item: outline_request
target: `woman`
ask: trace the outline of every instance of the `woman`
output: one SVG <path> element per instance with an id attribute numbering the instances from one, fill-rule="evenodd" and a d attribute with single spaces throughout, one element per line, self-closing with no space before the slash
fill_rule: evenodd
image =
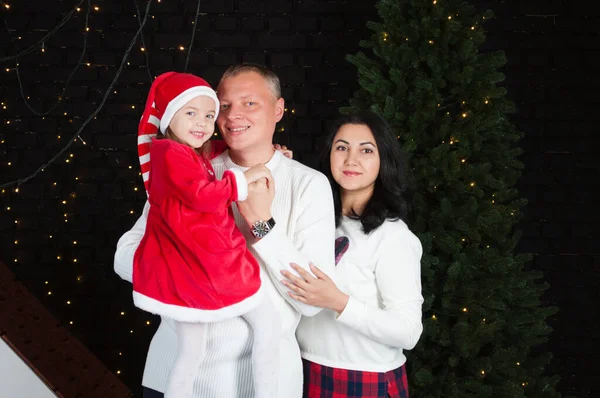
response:
<path id="1" fill-rule="evenodd" d="M 407 181 L 402 151 L 389 125 L 374 112 L 358 112 L 340 118 L 334 125 L 328 140 L 322 171 L 328 176 L 333 190 L 336 215 L 336 263 L 335 282 L 313 265 L 311 269 L 315 277 L 298 267 L 294 267 L 299 276 L 283 271 L 285 278 L 282 282 L 290 289 L 290 296 L 304 303 L 325 308 L 321 313 L 312 318 L 303 317 L 296 332 L 304 363 L 304 398 L 330 397 L 334 392 L 336 397 L 408 397 L 404 350 L 415 346 L 422 332 L 421 313 L 422 302 L 420 275 L 421 243 L 405 224 L 410 207 L 411 194 Z"/>

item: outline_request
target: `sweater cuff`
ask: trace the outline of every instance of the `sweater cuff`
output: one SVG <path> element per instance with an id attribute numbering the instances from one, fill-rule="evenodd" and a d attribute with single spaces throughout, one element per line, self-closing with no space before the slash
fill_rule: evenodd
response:
<path id="1" fill-rule="evenodd" d="M 286 247 L 287 234 L 286 236 L 283 230 L 277 223 L 263 238 L 259 239 L 252 244 L 252 247 L 256 250 L 259 255 L 264 256 L 268 258 L 269 250 L 273 250 L 273 248 L 282 248 Z M 281 250 L 275 250 L 275 252 L 279 252 Z M 283 237 L 283 241 L 281 240 Z"/>
<path id="2" fill-rule="evenodd" d="M 365 304 L 355 299 L 351 296 L 349 296 L 349 299 L 343 311 L 336 318 L 337 321 L 342 323 L 353 328 L 357 328 L 357 325 L 359 325 L 364 317 L 365 309 Z"/>
<path id="3" fill-rule="evenodd" d="M 248 184 L 243 172 L 239 170 L 235 169 L 230 169 L 226 171 L 232 172 L 235 178 L 236 185 L 237 189 L 237 201 L 243 201 L 247 199 L 248 195 Z"/>

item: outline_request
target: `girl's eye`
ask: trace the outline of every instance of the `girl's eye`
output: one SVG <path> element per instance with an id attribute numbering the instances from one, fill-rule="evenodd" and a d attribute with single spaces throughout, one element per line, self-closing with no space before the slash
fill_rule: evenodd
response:
<path id="1" fill-rule="evenodd" d="M 188 111 L 186 114 L 190 116 L 195 116 L 195 112 L 191 111 Z"/>
<path id="2" fill-rule="evenodd" d="M 209 119 L 214 119 L 214 115 L 213 114 L 209 114 L 205 116 Z"/>
<path id="3" fill-rule="evenodd" d="M 248 104 L 247 105 L 251 106 L 256 104 L 254 103 L 256 102 L 250 101 L 246 103 Z"/>

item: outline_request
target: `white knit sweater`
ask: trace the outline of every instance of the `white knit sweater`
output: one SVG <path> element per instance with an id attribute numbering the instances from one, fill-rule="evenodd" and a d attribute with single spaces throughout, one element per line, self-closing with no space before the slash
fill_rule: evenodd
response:
<path id="1" fill-rule="evenodd" d="M 313 317 L 303 317 L 296 333 L 303 358 L 328 367 L 375 372 L 386 372 L 400 367 L 407 361 L 402 349 L 412 349 L 416 344 L 423 330 L 421 308 L 423 301 L 420 276 L 421 243 L 402 221 L 386 221 L 368 235 L 362 233 L 360 221 L 344 217 L 336 232 L 337 236 L 349 237 L 349 248 L 336 267 L 336 281 L 338 288 L 351 296 L 344 310 L 338 317 L 334 311 L 325 310 Z"/>
<path id="2" fill-rule="evenodd" d="M 293 300 L 287 294 L 288 289 L 279 282 L 282 278 L 280 270 L 285 268 L 291 271 L 290 262 L 295 262 L 307 269 L 310 260 L 329 274 L 334 273 L 334 213 L 331 189 L 326 176 L 276 152 L 267 165 L 273 174 L 276 192 L 271 208 L 276 225 L 268 235 L 250 247 L 261 264 L 261 277 L 268 296 L 272 299 L 282 318 L 282 326 L 278 388 L 278 397 L 297 398 L 302 397 L 302 369 L 299 348 L 294 335 L 301 315 L 314 316 L 321 310 Z M 208 324 L 208 334 L 207 357 L 198 372 L 194 393 L 196 398 L 249 398 L 254 396 L 250 355 L 252 342 L 250 327 L 240 316 L 226 321 Z M 164 317 L 150 345 L 143 377 L 142 385 L 161 392 L 165 390 L 168 374 L 176 356 L 177 346 L 173 323 Z M 126 281 L 132 281 L 132 266 L 134 253 L 144 233 L 149 206 L 146 202 L 143 213 L 131 230 L 124 234 L 118 242 L 114 265 L 116 273 Z M 226 152 L 212 161 L 217 178 L 221 178 L 226 169 L 246 170 L 234 164 Z M 248 228 L 234 205 L 235 221 L 249 242 L 253 242 Z"/>

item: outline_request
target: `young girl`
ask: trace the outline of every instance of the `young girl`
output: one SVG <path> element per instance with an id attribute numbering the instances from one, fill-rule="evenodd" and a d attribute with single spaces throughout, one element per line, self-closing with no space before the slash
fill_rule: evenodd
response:
<path id="1" fill-rule="evenodd" d="M 316 278 L 297 266 L 300 278 L 284 271 L 283 283 L 292 290 L 290 296 L 307 304 L 326 308 L 313 318 L 303 317 L 296 332 L 304 363 L 304 397 L 312 398 L 329 397 L 375 397 L 408 398 L 404 349 L 413 349 L 422 333 L 421 312 L 422 299 L 420 276 L 421 243 L 405 224 L 411 197 L 400 147 L 391 129 L 383 119 L 371 112 L 358 112 L 341 118 L 334 125 L 327 142 L 328 146 L 322 171 L 328 176 L 333 190 L 336 215 L 336 284 L 315 266 L 310 266 Z"/>
<path id="2" fill-rule="evenodd" d="M 262 291 L 258 263 L 246 247 L 245 239 L 236 226 L 230 204 L 247 198 L 248 184 L 271 176 L 266 168 L 260 164 L 242 173 L 236 170 L 226 171 L 222 180 L 216 180 L 209 160 L 221 149 L 212 147 L 210 142 L 219 108 L 219 101 L 207 81 L 190 74 L 170 72 L 158 76 L 152 84 L 138 131 L 138 147 L 150 208 L 144 236 L 134 256 L 133 281 L 133 296 L 135 305 L 142 309 L 174 320 L 178 341 L 178 354 L 165 391 L 166 398 L 192 398 L 195 374 L 206 350 L 206 324 L 242 315 L 254 330 L 252 358 L 256 397 L 275 398 L 278 367 L 279 318 L 274 307 Z M 160 134 L 153 139 L 158 127 Z"/>

